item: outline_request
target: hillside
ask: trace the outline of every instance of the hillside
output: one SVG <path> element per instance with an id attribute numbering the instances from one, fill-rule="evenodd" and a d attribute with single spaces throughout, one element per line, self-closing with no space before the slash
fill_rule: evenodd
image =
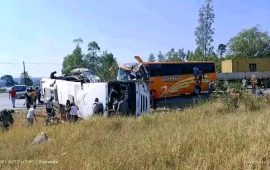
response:
<path id="1" fill-rule="evenodd" d="M 252 99 L 242 101 L 241 107 L 236 110 L 232 110 L 226 109 L 220 100 L 206 103 L 181 112 L 164 112 L 136 119 L 123 117 L 104 118 L 98 117 L 85 121 L 74 124 L 67 123 L 56 126 L 47 127 L 42 123 L 43 119 L 40 115 L 38 120 L 40 122 L 31 128 L 26 128 L 25 121 L 22 115 L 16 116 L 16 122 L 13 128 L 8 132 L 0 133 L 0 169 L 35 169 L 40 168 L 53 169 L 198 169 L 252 169 L 269 168 L 270 152 L 270 128 L 269 99 L 261 99 L 259 104 Z M 37 134 L 43 131 L 53 140 L 49 143 L 38 145 L 30 144 Z M 6 162 L 9 160 L 19 160 L 16 162 Z M 27 160 L 32 160 L 32 162 L 21 162 Z M 55 161 L 50 163 L 43 161 Z"/>

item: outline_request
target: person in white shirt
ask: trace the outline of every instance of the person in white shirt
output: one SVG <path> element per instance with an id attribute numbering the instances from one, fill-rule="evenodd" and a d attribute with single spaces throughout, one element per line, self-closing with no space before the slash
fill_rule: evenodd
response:
<path id="1" fill-rule="evenodd" d="M 73 102 L 70 107 L 70 118 L 72 122 L 74 122 L 78 120 L 78 112 L 79 108 L 76 106 L 74 102 Z"/>
<path id="2" fill-rule="evenodd" d="M 36 105 L 35 105 L 29 109 L 27 115 L 27 123 L 28 121 L 27 127 L 34 125 L 33 124 L 33 120 L 35 117 L 36 123 L 37 121 L 36 116 L 36 112 L 35 108 L 36 110 Z"/>

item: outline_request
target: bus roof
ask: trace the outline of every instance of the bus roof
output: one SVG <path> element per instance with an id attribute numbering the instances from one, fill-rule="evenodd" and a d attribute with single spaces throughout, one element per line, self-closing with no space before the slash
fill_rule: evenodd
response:
<path id="1" fill-rule="evenodd" d="M 158 64 L 184 64 L 195 63 L 199 64 L 200 63 L 215 63 L 211 61 L 189 61 L 187 62 L 144 62 L 142 63 L 147 65 Z M 122 63 L 124 64 L 120 64 L 120 65 L 128 67 L 130 67 L 139 63 Z"/>
<path id="2" fill-rule="evenodd" d="M 200 63 L 215 63 L 211 61 L 189 61 L 187 62 L 145 62 L 142 64 L 147 64 L 147 65 L 151 64 L 149 65 L 154 64 L 184 64 L 195 63 L 199 64 Z"/>

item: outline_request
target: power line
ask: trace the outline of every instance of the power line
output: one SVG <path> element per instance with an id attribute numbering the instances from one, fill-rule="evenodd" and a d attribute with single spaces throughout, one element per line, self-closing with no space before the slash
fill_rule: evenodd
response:
<path id="1" fill-rule="evenodd" d="M 25 63 L 26 65 L 30 64 L 31 65 L 62 65 L 62 63 Z M 0 62 L 0 64 L 5 65 L 3 64 L 9 65 L 16 64 L 20 64 L 20 65 L 23 63 L 11 62 Z"/>

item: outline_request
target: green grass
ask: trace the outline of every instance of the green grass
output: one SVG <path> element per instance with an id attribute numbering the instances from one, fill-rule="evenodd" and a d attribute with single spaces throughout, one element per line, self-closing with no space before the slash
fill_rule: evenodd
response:
<path id="1" fill-rule="evenodd" d="M 219 101 L 202 104 L 203 105 L 181 112 L 169 112 L 140 117 L 139 119 L 122 117 L 104 118 L 99 117 L 73 124 L 66 123 L 56 126 L 47 127 L 42 122 L 43 118 L 39 117 L 39 123 L 35 124 L 32 128 L 26 128 L 26 123 L 22 116 L 17 116 L 14 127 L 8 132 L 0 133 L 0 169 L 36 169 L 40 168 L 47 169 L 157 169 L 269 169 L 270 161 L 270 121 L 269 106 L 265 103 L 262 110 L 250 111 L 244 107 L 243 103 L 239 109 L 232 111 L 224 111 L 224 105 Z M 49 144 L 33 145 L 31 143 L 35 136 L 44 130 L 52 140 Z M 1 160 L 32 160 L 35 162 L 29 163 L 1 163 Z M 56 160 L 58 163 L 53 164 L 47 164 L 39 162 L 39 160 L 50 161 Z"/>

